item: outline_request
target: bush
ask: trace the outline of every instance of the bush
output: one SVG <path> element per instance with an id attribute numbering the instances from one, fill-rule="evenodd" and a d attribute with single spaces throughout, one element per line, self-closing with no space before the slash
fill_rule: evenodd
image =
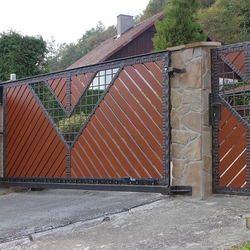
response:
<path id="1" fill-rule="evenodd" d="M 80 114 L 76 114 L 71 116 L 71 117 L 60 120 L 58 126 L 59 130 L 63 136 L 66 141 L 74 141 L 75 137 L 82 127 L 86 120 L 86 116 L 82 113 Z"/>

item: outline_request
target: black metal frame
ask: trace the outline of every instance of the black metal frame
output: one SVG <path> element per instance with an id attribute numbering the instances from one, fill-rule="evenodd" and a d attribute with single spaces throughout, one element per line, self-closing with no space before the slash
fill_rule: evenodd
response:
<path id="1" fill-rule="evenodd" d="M 237 44 L 224 46 L 216 48 L 211 50 L 212 84 L 212 92 L 210 95 L 210 114 L 209 116 L 212 127 L 212 144 L 213 172 L 213 193 L 219 194 L 242 195 L 250 195 L 250 125 L 239 114 L 220 94 L 219 72 L 218 65 L 218 59 L 222 60 L 237 76 L 242 79 L 245 83 L 250 84 L 250 42 L 246 42 Z M 218 183 L 219 179 L 218 172 L 218 122 L 220 119 L 220 105 L 222 104 L 245 126 L 246 130 L 247 137 L 246 141 L 247 149 L 247 171 L 246 188 L 239 188 L 219 187 Z M 245 74 L 243 74 L 229 61 L 223 57 L 223 53 L 224 54 L 235 52 L 239 52 L 240 51 L 244 51 L 245 59 Z"/>
<path id="2" fill-rule="evenodd" d="M 61 178 L 29 178 L 25 177 L 15 178 L 6 177 L 5 168 L 4 169 L 4 177 L 0 179 L 0 186 L 20 186 L 40 188 L 72 188 L 83 189 L 106 190 L 127 191 L 160 192 L 168 195 L 173 190 L 182 190 L 177 188 L 170 188 L 170 125 L 169 121 L 170 107 L 170 97 L 169 74 L 163 70 L 163 137 L 163 179 L 133 179 L 129 177 L 122 179 L 76 179 L 70 178 L 70 152 L 71 144 L 66 142 L 52 119 L 33 90 L 29 85 L 33 83 L 44 82 L 48 81 L 48 80 L 66 77 L 67 81 L 67 89 L 69 89 L 70 77 L 75 75 L 82 74 L 89 72 L 94 72 L 88 84 L 89 87 L 97 72 L 108 69 L 119 68 L 117 75 L 124 66 L 129 65 L 154 61 L 161 60 L 163 61 L 163 68 L 168 68 L 170 63 L 170 51 L 162 51 L 164 52 L 152 53 L 134 57 L 86 66 L 48 74 L 31 77 L 26 79 L 22 79 L 10 82 L 0 83 L 0 88 L 3 88 L 3 96 L 4 114 L 6 114 L 6 88 L 23 85 L 28 85 L 47 118 L 63 143 L 67 150 L 66 160 L 67 164 L 66 173 L 67 171 L 67 176 L 65 179 Z M 6 154 L 5 150 L 6 146 L 5 131 L 6 122 L 4 116 L 4 157 Z M 70 110 L 66 110 L 66 114 L 69 116 L 72 112 Z M 190 195 L 191 188 L 187 188 L 186 193 Z M 104 91 L 104 95 L 108 91 L 109 87 Z M 67 106 L 69 106 L 69 98 L 67 98 Z M 91 114 L 93 114 L 96 108 L 94 108 Z M 5 165 L 5 156 L 4 158 L 4 167 Z M 95 105 L 97 106 L 101 100 Z"/>

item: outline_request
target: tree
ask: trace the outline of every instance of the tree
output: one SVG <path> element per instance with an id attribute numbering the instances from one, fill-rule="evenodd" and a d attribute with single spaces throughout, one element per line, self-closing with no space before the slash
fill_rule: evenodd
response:
<path id="1" fill-rule="evenodd" d="M 164 10 L 164 6 L 170 1 L 168 0 L 150 0 L 146 8 L 143 12 L 143 13 L 140 18 L 140 22 L 141 22 L 160 12 Z"/>
<path id="2" fill-rule="evenodd" d="M 217 41 L 219 41 L 223 44 L 231 44 L 250 40 L 250 6 L 248 0 L 217 0 L 212 6 L 206 9 L 201 10 L 199 14 L 199 19 L 202 26 L 205 31 L 212 37 Z"/>
<path id="3" fill-rule="evenodd" d="M 106 29 L 102 22 L 98 22 L 95 28 L 86 31 L 83 35 L 78 41 L 77 43 L 73 43 L 67 44 L 66 43 L 59 45 L 57 53 L 53 53 L 54 49 L 57 45 L 55 45 L 55 41 L 51 40 L 48 44 L 49 44 L 49 53 L 47 54 L 47 58 L 51 71 L 54 71 L 66 69 L 69 66 L 97 46 L 102 42 L 110 38 L 115 36 L 117 32 L 115 26 L 110 26 Z"/>
<path id="4" fill-rule="evenodd" d="M 28 36 L 24 36 L 14 31 L 8 31 L 0 34 L 0 80 L 5 81 L 9 79 L 11 73 L 15 73 L 17 76 L 17 78 L 23 78 L 40 74 L 48 72 L 47 68 L 47 64 L 45 58 L 47 50 L 46 47 L 46 43 L 41 36 L 34 37 Z"/>
<path id="5" fill-rule="evenodd" d="M 51 72 L 57 71 L 58 69 L 58 61 L 59 53 L 58 53 L 60 46 L 61 45 L 56 43 L 56 39 L 52 36 L 50 40 L 46 41 L 47 45 L 47 49 L 46 60 L 48 64 L 48 68 L 49 68 Z"/>
<path id="6" fill-rule="evenodd" d="M 200 26 L 198 22 L 196 17 L 200 7 L 200 0 L 170 0 L 169 3 L 165 7 L 165 14 L 164 18 L 160 21 L 156 21 L 155 26 L 157 31 L 153 39 L 154 47 L 154 51 L 162 50 L 167 49 L 165 48 L 183 44 L 187 44 L 199 41 L 202 41 L 206 39 L 205 34 L 201 32 Z"/>
<path id="7" fill-rule="evenodd" d="M 201 7 L 203 8 L 207 8 L 211 6 L 213 3 L 214 5 L 215 0 L 201 0 Z"/>

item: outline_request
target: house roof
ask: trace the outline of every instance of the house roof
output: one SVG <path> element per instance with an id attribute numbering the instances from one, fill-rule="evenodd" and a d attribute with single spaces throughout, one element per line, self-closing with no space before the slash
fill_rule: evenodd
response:
<path id="1" fill-rule="evenodd" d="M 134 26 L 119 36 L 116 36 L 105 41 L 78 60 L 67 68 L 74 68 L 84 66 L 101 62 L 103 62 L 106 60 L 122 48 L 141 34 L 146 30 L 152 26 L 153 26 L 156 20 L 159 20 L 163 18 L 165 12 L 161 12 L 140 23 Z"/>

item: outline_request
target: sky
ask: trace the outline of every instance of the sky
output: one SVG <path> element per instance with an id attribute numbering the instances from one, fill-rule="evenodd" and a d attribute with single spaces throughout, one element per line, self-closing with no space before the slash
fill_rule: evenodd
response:
<path id="1" fill-rule="evenodd" d="M 51 40 L 52 35 L 57 43 L 68 43 L 72 42 L 76 43 L 86 31 L 96 26 L 99 21 L 102 21 L 106 28 L 111 25 L 116 25 L 117 21 L 117 16 L 120 14 L 137 15 L 145 9 L 149 1 L 150 0 L 68 0 L 44 0 L 40 1 L 34 0 L 1 0 L 0 29 L 0 33 L 12 30 L 24 35 L 34 36 L 41 35 L 45 41 Z"/>

